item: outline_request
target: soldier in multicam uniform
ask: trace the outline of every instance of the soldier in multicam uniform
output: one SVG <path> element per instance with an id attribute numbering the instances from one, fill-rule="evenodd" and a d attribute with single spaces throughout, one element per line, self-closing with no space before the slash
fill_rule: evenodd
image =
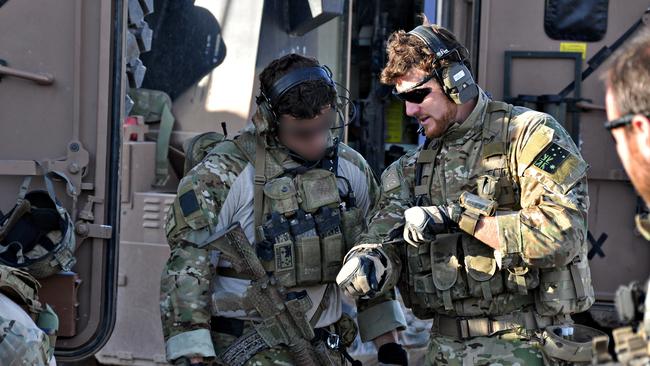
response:
<path id="1" fill-rule="evenodd" d="M 604 76 L 606 87 L 606 105 L 608 121 L 604 127 L 610 131 L 616 142 L 616 149 L 625 169 L 635 188 L 647 205 L 650 205 L 650 93 L 648 89 L 650 82 L 650 31 L 646 29 L 629 42 L 627 46 L 614 56 Z M 638 309 L 644 305 L 639 300 L 643 298 L 642 292 L 645 292 L 645 301 L 643 321 L 635 325 L 637 329 L 626 327 L 614 330 L 615 349 L 618 362 L 627 365 L 650 365 L 650 299 L 647 295 L 650 290 L 650 280 L 646 286 L 635 284 L 621 287 L 617 292 L 617 309 L 622 320 L 632 322 L 636 321 Z M 646 239 L 650 241 L 650 220 L 646 214 L 636 216 L 637 229 Z"/>
<path id="2" fill-rule="evenodd" d="M 580 345 L 568 340 L 572 331 L 583 332 L 584 328 L 573 324 L 569 315 L 589 309 L 594 300 L 586 246 L 588 200 L 586 172 L 588 167 L 567 132 L 550 115 L 492 100 L 474 82 L 469 69 L 468 52 L 449 31 L 426 22 L 410 32 L 398 31 L 392 34 L 387 44 L 388 62 L 382 73 L 382 83 L 395 85 L 394 95 L 405 101 L 407 115 L 417 118 L 427 139 L 424 145 L 400 158 L 382 174 L 379 208 L 372 213 L 368 230 L 357 246 L 347 254 L 343 268 L 336 279 L 340 287 L 353 296 L 368 297 L 382 293 L 397 284 L 405 303 L 421 319 L 432 319 L 432 331 L 426 357 L 426 364 L 473 365 L 525 365 L 591 362 L 591 355 L 579 352 Z"/>
<path id="3" fill-rule="evenodd" d="M 340 108 L 331 72 L 313 59 L 291 54 L 271 62 L 260 75 L 261 90 L 253 124 L 234 139 L 218 142 L 201 162 L 180 181 L 176 200 L 168 214 L 166 229 L 171 255 L 163 271 L 161 290 L 161 312 L 168 361 L 180 364 L 198 364 L 212 360 L 222 364 L 273 365 L 306 364 L 292 353 L 281 331 L 290 324 L 276 324 L 274 319 L 260 319 L 260 314 L 269 309 L 255 309 L 247 294 L 254 284 L 220 255 L 225 251 L 210 250 L 200 245 L 210 235 L 239 222 L 249 242 L 253 243 L 258 257 L 286 300 L 301 301 L 306 304 L 304 315 L 316 335 L 315 343 L 325 337 L 329 348 L 322 364 L 341 364 L 346 345 L 352 342 L 356 334 L 354 322 L 342 312 L 342 293 L 334 283 L 345 254 L 355 243 L 366 226 L 366 218 L 377 199 L 379 190 L 372 172 L 364 159 L 332 134 Z M 375 340 L 375 344 L 396 346 L 396 330 L 405 327 L 405 319 L 393 293 L 382 298 L 359 303 L 359 329 L 363 340 Z M 280 310 L 290 307 L 275 303 Z M 405 356 L 404 350 L 397 346 L 399 352 Z"/>
<path id="4" fill-rule="evenodd" d="M 38 290 L 40 285 L 36 279 L 28 273 L 5 265 L 0 264 L 0 365 L 15 366 L 42 366 L 46 365 L 53 366 L 57 364 L 53 354 L 55 339 L 53 331 L 46 333 L 42 328 L 46 323 L 48 327 L 58 327 L 58 319 L 52 309 L 46 305 L 42 305 L 38 300 Z"/>

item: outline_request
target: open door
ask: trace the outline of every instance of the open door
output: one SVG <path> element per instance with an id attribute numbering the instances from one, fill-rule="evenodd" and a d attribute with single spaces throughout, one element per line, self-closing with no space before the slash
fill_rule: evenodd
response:
<path id="1" fill-rule="evenodd" d="M 41 300 L 52 305 L 60 317 L 60 329 L 55 354 L 58 362 L 81 359 L 96 352 L 108 339 L 115 321 L 117 257 L 118 253 L 121 125 L 123 118 L 125 67 L 124 60 L 127 3 L 123 0 L 101 1 L 67 0 L 45 2 L 33 0 L 0 0 L 0 117 L 2 132 L 0 136 L 0 210 L 6 214 L 15 205 L 20 185 L 25 176 L 32 176 L 31 189 L 44 189 L 43 175 L 55 171 L 52 181 L 57 198 L 72 218 L 76 248 L 74 252 L 76 263 L 71 269 L 42 279 Z"/>

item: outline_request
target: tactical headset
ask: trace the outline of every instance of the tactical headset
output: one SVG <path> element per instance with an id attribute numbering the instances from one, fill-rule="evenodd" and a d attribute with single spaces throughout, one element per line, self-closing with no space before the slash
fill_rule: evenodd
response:
<path id="1" fill-rule="evenodd" d="M 256 102 L 263 118 L 270 124 L 271 131 L 276 128 L 279 121 L 279 117 L 276 112 L 276 103 L 281 99 L 284 94 L 294 87 L 309 81 L 323 81 L 336 92 L 335 83 L 332 77 L 331 71 L 325 66 L 317 66 L 313 67 L 305 67 L 296 69 L 291 71 L 273 83 L 269 90 L 260 89 L 260 95 L 256 98 Z M 338 94 L 335 98 L 338 102 Z"/>
<path id="2" fill-rule="evenodd" d="M 455 53 L 458 57 L 458 61 L 453 61 L 441 70 L 434 68 L 433 75 L 442 87 L 444 93 L 456 104 L 462 104 L 468 102 L 478 95 L 478 87 L 475 82 L 470 71 L 464 63 L 465 59 L 461 54 L 458 48 L 450 48 L 437 36 L 430 26 L 425 26 L 421 25 L 412 30 L 408 34 L 415 36 L 424 42 L 433 53 L 435 58 L 435 62 L 439 62 L 447 58 Z"/>

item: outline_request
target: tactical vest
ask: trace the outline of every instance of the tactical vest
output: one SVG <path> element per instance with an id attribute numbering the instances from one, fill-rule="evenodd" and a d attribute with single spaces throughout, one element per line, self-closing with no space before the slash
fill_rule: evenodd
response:
<path id="1" fill-rule="evenodd" d="M 465 232 L 438 235 L 435 241 L 416 247 L 404 244 L 402 256 L 407 262 L 403 265 L 399 287 L 406 304 L 419 318 L 430 318 L 436 313 L 454 316 L 488 316 L 503 315 L 534 304 L 537 313 L 544 316 L 558 316 L 583 311 L 590 307 L 594 300 L 585 248 L 569 266 L 546 269 L 532 268 L 520 260 L 499 270 L 493 249 Z M 509 126 L 512 115 L 513 106 L 500 102 L 489 102 L 482 129 L 474 131 L 475 135 L 460 143 L 449 142 L 447 156 L 438 156 L 443 144 L 439 140 L 420 152 L 416 168 L 415 205 L 422 206 L 446 204 L 459 198 L 453 195 L 468 191 L 498 203 L 498 211 L 520 211 L 520 190 L 509 168 L 508 152 L 510 148 Z M 445 167 L 435 168 L 446 162 L 457 162 L 464 159 L 464 171 L 451 171 Z M 501 301 L 493 301 L 498 294 Z"/>
<path id="2" fill-rule="evenodd" d="M 354 245 L 365 228 L 365 218 L 360 208 L 356 206 L 354 194 L 347 178 L 337 176 L 338 162 L 338 147 L 335 143 L 330 155 L 321 162 L 318 167 L 283 166 L 275 151 L 267 146 L 263 138 L 245 134 L 238 137 L 234 142 L 255 165 L 254 213 L 255 217 L 256 249 L 259 256 L 268 272 L 273 272 L 281 285 L 287 287 L 333 283 L 341 267 L 345 252 Z M 347 184 L 347 190 L 340 191 L 337 183 L 339 179 Z"/>

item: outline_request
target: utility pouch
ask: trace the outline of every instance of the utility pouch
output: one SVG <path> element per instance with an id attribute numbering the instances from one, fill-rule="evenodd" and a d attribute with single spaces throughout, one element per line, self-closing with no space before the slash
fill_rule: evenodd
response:
<path id="1" fill-rule="evenodd" d="M 343 236 L 340 229 L 341 219 L 338 209 L 334 209 L 327 207 L 323 207 L 315 217 L 317 230 L 321 239 L 322 282 L 334 282 L 338 273 L 342 266 L 342 261 L 345 254 L 345 248 L 343 240 Z"/>

